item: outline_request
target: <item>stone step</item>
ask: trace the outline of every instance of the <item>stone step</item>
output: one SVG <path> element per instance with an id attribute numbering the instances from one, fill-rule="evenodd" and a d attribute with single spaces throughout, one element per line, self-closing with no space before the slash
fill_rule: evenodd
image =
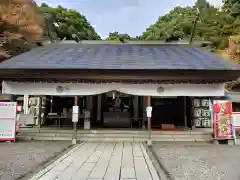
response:
<path id="1" fill-rule="evenodd" d="M 77 133 L 78 140 L 85 141 L 127 141 L 131 142 L 136 141 L 147 141 L 148 137 L 148 131 L 140 131 L 132 130 L 134 131 L 126 130 L 79 130 Z M 161 142 L 161 141 L 165 142 L 170 141 L 178 141 L 191 142 L 195 141 L 204 142 L 208 142 L 212 141 L 212 136 L 210 131 L 206 132 L 186 131 L 152 131 L 151 136 L 153 141 Z M 20 129 L 17 135 L 18 139 L 29 140 L 55 140 L 53 141 L 62 140 L 71 140 L 72 136 L 73 130 L 53 129 L 42 129 L 32 128 L 30 129 Z"/>
<path id="2" fill-rule="evenodd" d="M 134 136 L 126 137 L 117 137 L 111 136 L 113 137 L 105 136 L 100 137 L 94 136 L 77 136 L 77 139 L 81 141 L 137 141 L 135 142 L 143 141 L 147 141 L 148 137 L 147 136 L 143 137 L 132 137 Z M 174 137 L 156 137 L 152 136 L 152 141 L 161 142 L 171 141 L 188 142 L 192 142 L 196 141 L 201 142 L 208 142 L 212 141 L 212 138 L 210 137 L 201 138 L 187 137 L 180 137 L 182 138 L 177 137 L 173 138 Z M 37 136 L 17 136 L 18 139 L 27 140 L 49 140 L 58 141 L 67 140 L 71 141 L 72 137 L 73 136 L 41 136 L 35 135 Z"/>
<path id="3" fill-rule="evenodd" d="M 88 133 L 84 134 L 77 134 L 78 137 L 89 137 L 106 138 L 104 137 L 111 138 L 143 138 L 148 137 L 148 135 L 147 133 L 143 134 L 106 134 L 100 133 L 102 134 L 95 134 Z M 186 138 L 195 139 L 200 139 L 211 138 L 211 135 L 193 135 L 195 134 L 190 135 L 186 135 L 168 134 L 152 134 L 151 136 L 156 139 L 161 138 L 186 139 Z M 69 133 L 41 133 L 25 132 L 22 132 L 18 133 L 18 136 L 29 136 L 36 137 L 34 136 L 41 137 L 61 137 L 59 136 L 68 137 L 72 137 L 72 132 L 71 134 Z"/>
<path id="4" fill-rule="evenodd" d="M 147 130 L 84 130 L 82 129 L 77 131 L 79 135 L 80 134 L 88 134 L 86 133 L 95 134 L 146 134 L 147 132 Z M 72 134 L 72 131 L 74 130 L 68 129 L 70 130 L 58 129 L 44 129 L 34 128 L 22 129 L 22 128 L 18 131 L 23 133 L 27 132 L 28 133 L 57 133 Z M 209 130 L 205 132 L 203 131 L 154 131 L 154 130 L 150 133 L 155 134 L 163 134 L 188 135 L 207 135 L 211 134 L 211 131 Z"/>

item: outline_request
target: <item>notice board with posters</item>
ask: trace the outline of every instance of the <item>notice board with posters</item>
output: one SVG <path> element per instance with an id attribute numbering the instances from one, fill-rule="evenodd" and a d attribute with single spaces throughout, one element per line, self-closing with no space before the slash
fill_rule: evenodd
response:
<path id="1" fill-rule="evenodd" d="M 0 141 L 15 141 L 16 127 L 16 106 L 17 106 L 16 102 L 0 102 Z"/>
<path id="2" fill-rule="evenodd" d="M 233 131 L 232 116 L 232 103 L 228 100 L 215 100 L 214 103 L 213 107 L 214 125 L 213 124 L 214 132 L 214 138 L 217 139 L 221 140 L 222 139 L 234 139 Z"/>

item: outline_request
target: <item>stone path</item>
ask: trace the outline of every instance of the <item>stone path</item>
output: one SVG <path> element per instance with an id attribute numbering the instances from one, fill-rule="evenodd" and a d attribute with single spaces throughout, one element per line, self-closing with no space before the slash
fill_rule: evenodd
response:
<path id="1" fill-rule="evenodd" d="M 109 143 L 105 142 L 101 143 L 96 143 L 89 142 L 80 144 L 69 152 L 41 171 L 37 174 L 33 176 L 30 180 L 159 180 L 157 173 L 150 160 L 143 145 L 140 143 Z"/>

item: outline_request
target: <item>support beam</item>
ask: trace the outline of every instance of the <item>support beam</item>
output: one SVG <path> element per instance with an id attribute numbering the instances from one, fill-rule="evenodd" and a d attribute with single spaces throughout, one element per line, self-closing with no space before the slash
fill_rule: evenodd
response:
<path id="1" fill-rule="evenodd" d="M 186 130 L 187 126 L 187 100 L 186 102 L 187 99 L 186 98 L 188 97 L 184 96 L 184 127 Z"/>
<path id="2" fill-rule="evenodd" d="M 196 125 L 195 118 L 194 119 L 193 114 L 191 117 L 191 123 L 190 124 L 191 130 L 195 129 L 195 123 Z M 192 97 L 190 97 L 191 103 L 191 113 L 192 115 L 193 113 L 194 108 L 193 104 L 194 98 Z"/>
<path id="3" fill-rule="evenodd" d="M 76 144 L 77 142 L 77 122 L 73 122 L 73 131 L 72 144 Z M 74 106 L 78 106 L 78 96 L 74 96 Z"/>
<path id="4" fill-rule="evenodd" d="M 92 96 L 90 95 L 88 96 L 87 97 L 87 109 L 91 114 L 92 112 Z"/>
<path id="5" fill-rule="evenodd" d="M 42 98 L 40 95 L 39 99 L 38 110 L 38 115 L 37 120 L 38 118 L 38 124 L 36 124 L 40 127 L 41 127 L 42 115 L 41 117 L 42 111 Z"/>
<path id="6" fill-rule="evenodd" d="M 151 118 L 152 117 L 148 116 L 148 142 L 147 143 L 149 146 L 152 145 L 151 134 Z M 151 96 L 148 96 L 147 99 L 147 106 L 152 108 L 151 105 Z M 151 113 L 152 115 L 152 112 Z"/>
<path id="7" fill-rule="evenodd" d="M 102 104 L 102 95 L 100 95 L 102 94 L 98 95 L 97 100 L 97 121 L 100 121 L 101 119 L 101 114 L 102 106 L 101 108 Z"/>
<path id="8" fill-rule="evenodd" d="M 142 124 L 142 128 L 143 130 L 146 129 L 145 124 L 145 120 L 147 120 L 146 112 L 147 102 L 147 97 L 145 96 L 142 97 L 143 109 L 142 107 L 143 111 L 143 115 Z"/>
<path id="9" fill-rule="evenodd" d="M 50 113 L 54 112 L 53 111 L 53 96 L 51 96 L 50 105 Z"/>
<path id="10" fill-rule="evenodd" d="M 28 95 L 24 95 L 24 96 L 23 108 L 24 114 L 28 114 L 29 109 L 28 104 L 29 106 L 29 96 Z"/>
<path id="11" fill-rule="evenodd" d="M 139 112 L 138 103 L 138 96 L 134 96 L 134 106 L 133 104 L 134 108 L 134 119 L 137 120 L 138 120 L 139 116 Z"/>

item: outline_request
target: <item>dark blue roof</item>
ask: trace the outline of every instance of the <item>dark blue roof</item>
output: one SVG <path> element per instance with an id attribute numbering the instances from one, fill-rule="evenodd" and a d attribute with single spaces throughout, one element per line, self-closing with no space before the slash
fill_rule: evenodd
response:
<path id="1" fill-rule="evenodd" d="M 152 70 L 156 70 L 160 69 L 165 70 L 216 70 L 239 70 L 240 68 L 235 64 L 221 58 L 213 53 L 204 50 L 200 48 L 183 46 L 184 45 L 144 44 L 97 44 L 85 43 L 81 44 L 71 43 L 57 43 L 37 48 L 0 63 L 0 69 L 118 69 L 135 69 L 142 70 L 147 69 Z"/>

